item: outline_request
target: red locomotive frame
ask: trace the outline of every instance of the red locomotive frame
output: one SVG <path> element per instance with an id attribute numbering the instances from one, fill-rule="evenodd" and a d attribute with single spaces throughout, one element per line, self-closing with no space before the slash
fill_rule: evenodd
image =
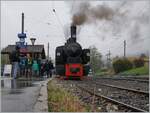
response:
<path id="1" fill-rule="evenodd" d="M 67 79 L 71 77 L 75 78 L 79 78 L 82 79 L 83 77 L 83 65 L 81 64 L 66 64 L 65 67 L 66 70 L 65 74 Z"/>

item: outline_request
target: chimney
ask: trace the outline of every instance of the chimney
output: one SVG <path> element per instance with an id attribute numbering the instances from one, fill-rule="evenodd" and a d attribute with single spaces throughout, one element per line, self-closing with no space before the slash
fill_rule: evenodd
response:
<path id="1" fill-rule="evenodd" d="M 71 37 L 75 42 L 76 40 L 76 27 L 77 26 L 73 25 L 71 27 Z"/>

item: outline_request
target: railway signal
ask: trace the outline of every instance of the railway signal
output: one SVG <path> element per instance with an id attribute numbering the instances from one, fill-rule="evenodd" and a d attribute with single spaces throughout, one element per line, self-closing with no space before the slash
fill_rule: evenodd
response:
<path id="1" fill-rule="evenodd" d="M 110 49 L 109 51 L 106 55 L 107 59 L 107 67 L 110 68 L 111 66 L 111 57 L 110 59 L 111 54 Z"/>

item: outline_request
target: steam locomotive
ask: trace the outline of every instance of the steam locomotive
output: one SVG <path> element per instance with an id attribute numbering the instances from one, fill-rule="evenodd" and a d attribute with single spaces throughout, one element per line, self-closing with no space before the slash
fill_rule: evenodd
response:
<path id="1" fill-rule="evenodd" d="M 88 63 L 90 60 L 90 50 L 88 49 L 82 49 L 81 45 L 77 42 L 76 41 L 76 27 L 77 26 L 73 25 L 71 27 L 71 36 L 64 45 L 56 47 L 55 59 L 56 69 L 56 74 L 65 78 L 66 79 L 73 78 L 77 78 L 81 79 L 84 77 L 82 76 L 87 76 L 89 72 L 89 67 Z"/>

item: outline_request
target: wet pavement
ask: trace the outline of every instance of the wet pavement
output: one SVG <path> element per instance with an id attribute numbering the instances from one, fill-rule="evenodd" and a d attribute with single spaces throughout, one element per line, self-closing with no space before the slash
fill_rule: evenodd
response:
<path id="1" fill-rule="evenodd" d="M 41 86 L 41 83 L 44 81 L 30 80 L 19 80 L 8 78 L 5 78 L 1 79 L 1 111 L 4 112 L 25 112 L 23 111 L 32 112 L 33 110 L 33 108 L 37 100 Z"/>

